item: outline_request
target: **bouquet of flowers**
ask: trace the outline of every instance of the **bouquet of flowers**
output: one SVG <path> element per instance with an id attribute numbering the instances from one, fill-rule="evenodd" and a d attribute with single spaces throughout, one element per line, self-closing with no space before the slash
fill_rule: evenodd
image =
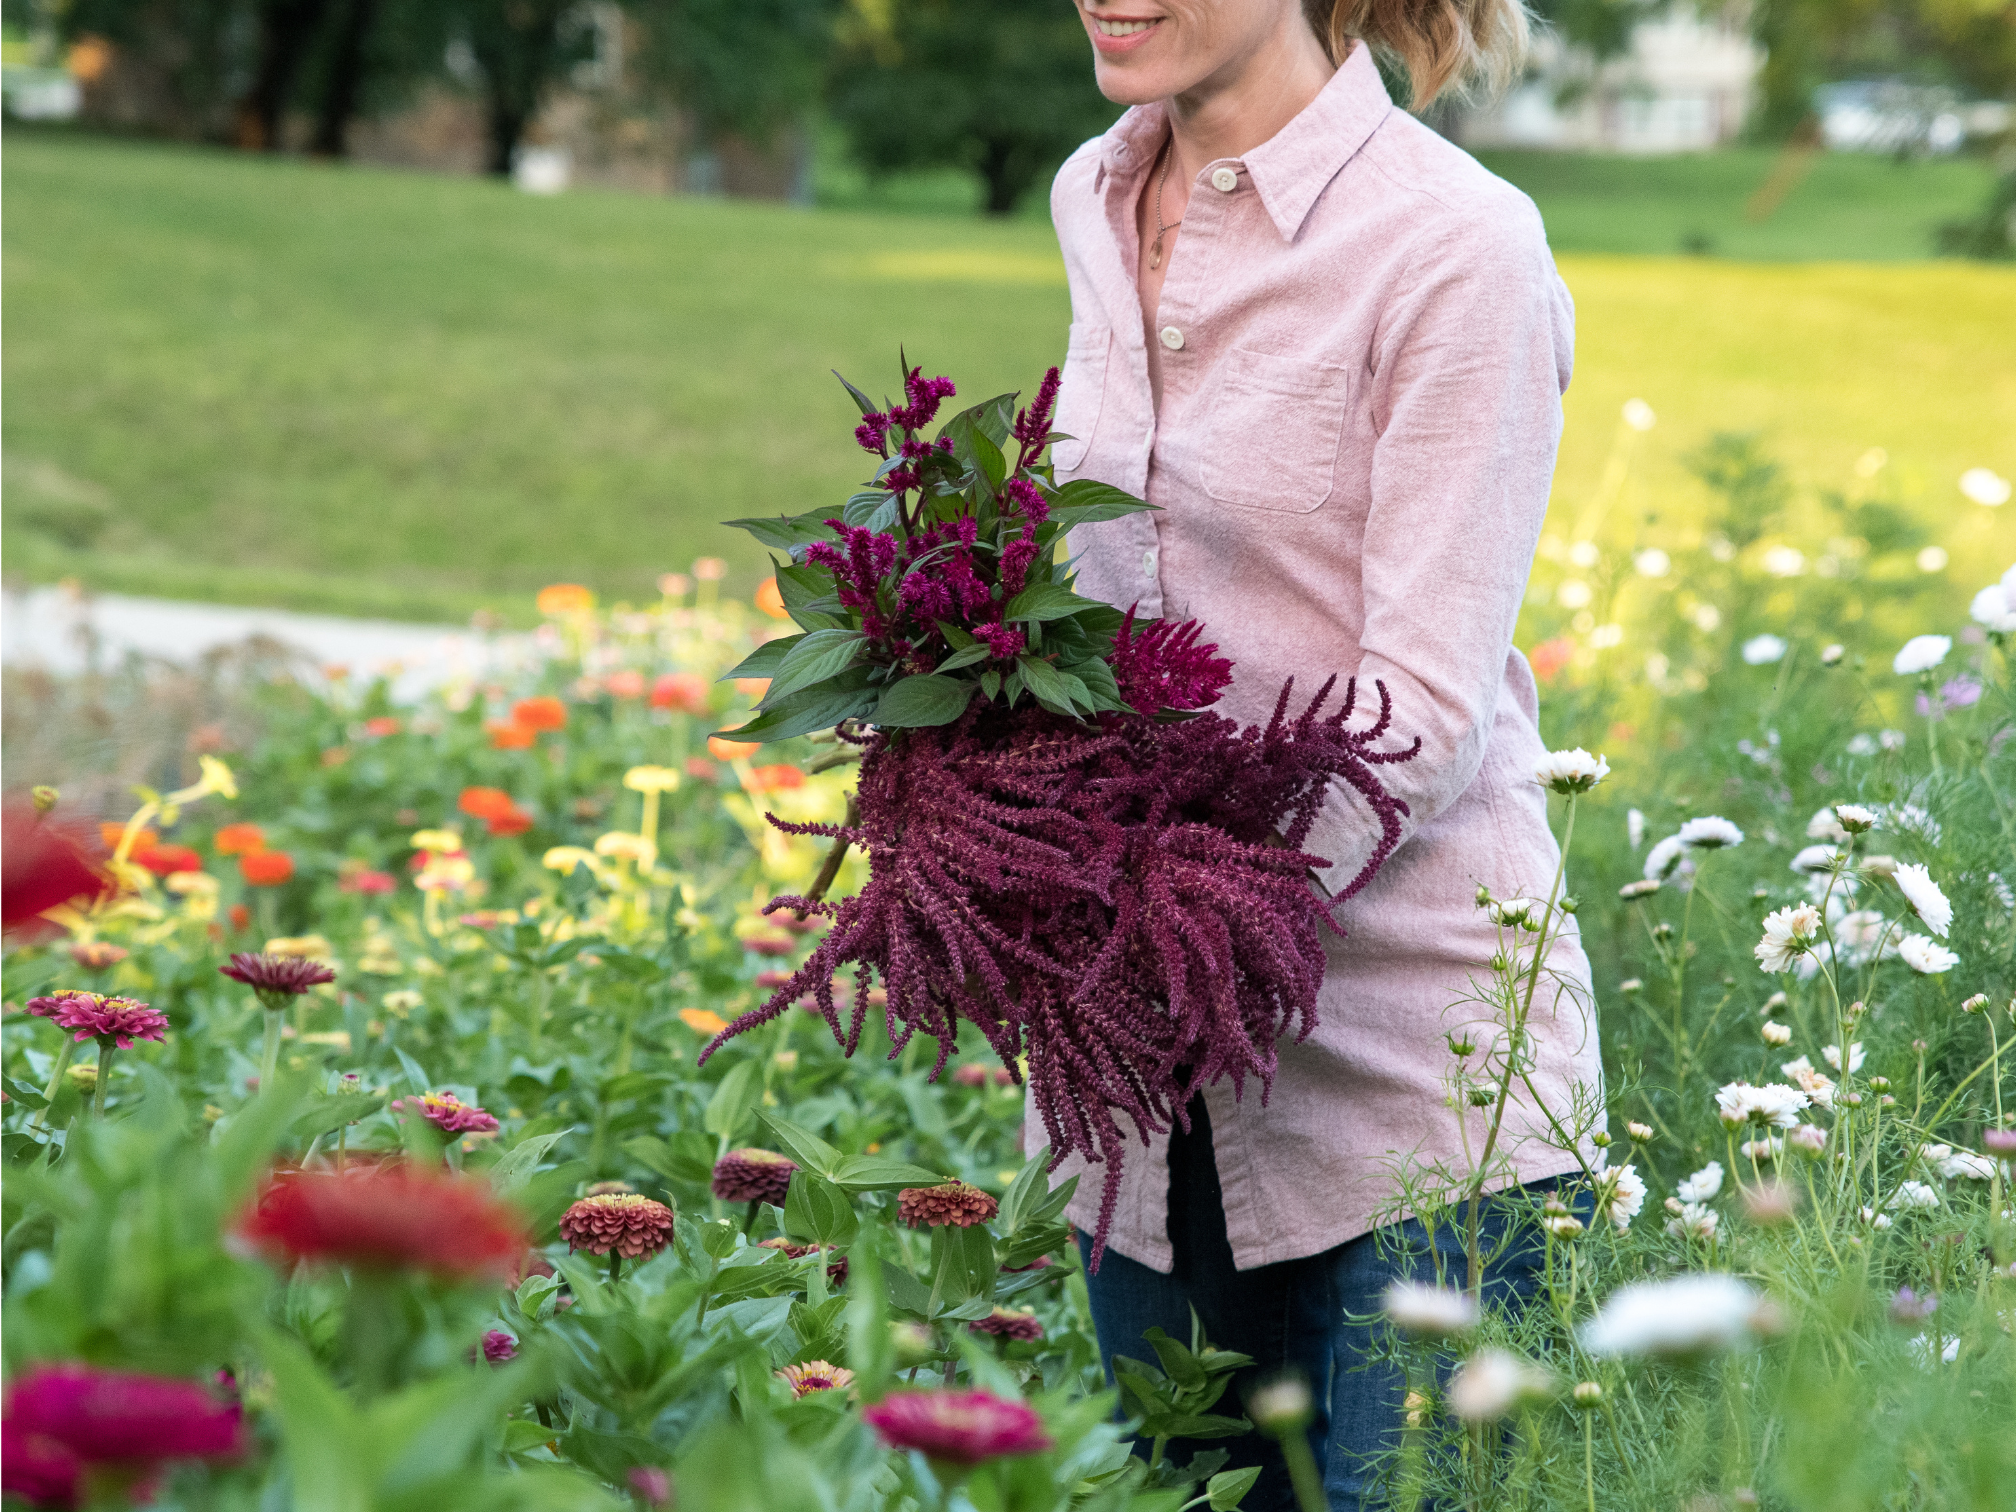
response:
<path id="1" fill-rule="evenodd" d="M 727 735 L 762 742 L 831 728 L 862 753 L 858 788 L 845 824 L 777 827 L 833 837 L 834 850 L 811 896 L 778 897 L 768 907 L 827 917 L 831 928 L 791 980 L 707 1047 L 769 1021 L 806 994 L 852 1054 L 879 978 L 896 1053 L 921 1029 L 939 1041 L 934 1077 L 951 1056 L 963 1020 L 1028 1084 L 1050 1137 L 1052 1168 L 1075 1151 L 1107 1169 L 1093 1263 L 1110 1227 L 1129 1124 L 1140 1139 L 1182 1120 L 1193 1092 L 1222 1078 L 1271 1086 L 1278 1037 L 1313 1030 L 1332 911 L 1366 884 L 1397 843 L 1405 805 L 1383 788 L 1377 769 L 1418 749 L 1378 750 L 1392 712 L 1383 684 L 1370 726 L 1354 731 L 1355 683 L 1327 715 L 1334 677 L 1297 713 L 1284 685 L 1267 724 L 1247 727 L 1208 712 L 1233 672 L 1197 623 L 1141 622 L 1128 610 L 1080 596 L 1057 547 L 1066 530 L 1153 507 L 1087 478 L 1058 486 L 1046 457 L 1059 373 L 1051 369 L 1026 409 L 1006 394 L 963 411 L 928 434 L 954 384 L 905 366 L 903 403 L 880 406 L 849 384 L 863 415 L 855 438 L 880 460 L 871 483 L 839 511 L 732 521 L 775 550 L 777 589 L 801 633 L 770 641 L 727 675 L 770 680 L 754 719 Z M 1382 841 L 1364 867 L 1325 901 L 1307 873 L 1329 863 L 1299 850 L 1335 780 L 1347 785 L 1382 822 Z M 867 851 L 871 878 L 859 893 L 834 905 L 820 897 L 849 844 Z M 833 978 L 848 965 L 857 971 L 849 1022 L 843 1026 Z"/>

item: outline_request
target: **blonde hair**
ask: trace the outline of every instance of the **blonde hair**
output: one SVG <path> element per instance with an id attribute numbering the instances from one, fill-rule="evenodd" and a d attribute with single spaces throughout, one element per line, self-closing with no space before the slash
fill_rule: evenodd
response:
<path id="1" fill-rule="evenodd" d="M 1412 91 L 1411 108 L 1417 112 L 1448 92 L 1490 95 L 1501 91 L 1520 74 L 1529 46 L 1529 19 L 1522 0 L 1303 0 L 1305 16 L 1334 63 L 1342 60 L 1354 38 L 1405 67 Z"/>

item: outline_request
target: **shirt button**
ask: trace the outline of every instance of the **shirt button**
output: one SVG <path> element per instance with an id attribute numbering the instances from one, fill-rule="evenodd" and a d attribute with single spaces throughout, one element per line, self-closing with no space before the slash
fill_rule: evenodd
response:
<path id="1" fill-rule="evenodd" d="M 1230 167 L 1220 167 L 1213 172 L 1211 179 L 1213 186 L 1221 192 L 1232 193 L 1238 186 L 1238 173 Z"/>
<path id="2" fill-rule="evenodd" d="M 1142 563 L 1143 575 L 1151 578 L 1155 576 L 1157 563 L 1157 553 L 1155 549 L 1151 548 L 1144 552 Z"/>
<path id="3" fill-rule="evenodd" d="M 1182 349 L 1185 341 L 1184 334 L 1179 328 L 1173 326 L 1163 327 L 1160 333 L 1160 339 L 1165 348 L 1174 351 Z"/>

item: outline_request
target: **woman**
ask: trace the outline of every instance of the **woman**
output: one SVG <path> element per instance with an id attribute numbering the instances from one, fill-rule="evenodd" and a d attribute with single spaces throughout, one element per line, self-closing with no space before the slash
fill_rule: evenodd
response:
<path id="1" fill-rule="evenodd" d="M 1333 941 L 1317 1032 L 1283 1047 L 1270 1101 L 1216 1087 L 1192 1105 L 1192 1127 L 1129 1161 L 1110 1246 L 1090 1291 L 1103 1351 L 1147 1358 L 1146 1327 L 1186 1339 L 1193 1307 L 1214 1344 L 1256 1356 L 1252 1377 L 1298 1369 L 1317 1389 L 1312 1435 L 1334 1509 L 1360 1506 L 1369 1455 L 1394 1442 L 1402 1384 L 1392 1369 L 1364 1368 L 1362 1327 L 1394 1275 L 1434 1271 L 1420 1224 L 1400 1224 L 1399 1172 L 1472 1171 L 1486 1118 L 1446 1106 L 1453 1059 L 1445 1034 L 1478 1017 L 1464 1000 L 1497 947 L 1475 890 L 1544 893 L 1559 858 L 1534 770 L 1541 755 L 1535 681 L 1510 640 L 1545 510 L 1571 357 L 1573 315 L 1531 202 L 1391 103 L 1369 51 L 1376 44 L 1406 65 L 1417 109 L 1451 84 L 1512 69 L 1526 36 L 1519 0 L 1307 0 L 1184 0 L 1078 0 L 1104 94 L 1134 108 L 1059 171 L 1051 205 L 1069 276 L 1073 315 L 1054 454 L 1061 478 L 1093 477 L 1144 496 L 1162 511 L 1079 529 L 1082 592 L 1152 615 L 1201 619 L 1238 671 L 1221 711 L 1262 720 L 1285 677 L 1308 693 L 1331 671 L 1386 685 L 1402 737 L 1421 736 L 1419 757 L 1383 774 L 1411 811 L 1405 844 L 1341 916 L 1349 937 Z M 1531 1085 L 1510 1107 L 1489 1185 L 1548 1185 L 1582 1161 L 1547 1134 L 1545 1114 L 1595 1106 L 1600 1075 L 1586 961 L 1572 930 L 1549 958 L 1554 983 L 1534 1012 Z M 1351 876 L 1377 839 L 1378 821 L 1340 795 L 1309 842 L 1335 884 Z M 1293 1505 L 1278 1454 L 1242 1439 L 1233 1460 L 1268 1464 L 1248 1508 Z M 1519 1289 L 1530 1257 L 1518 1250 L 1493 1263 L 1493 1284 Z M 1097 1180 L 1071 1209 L 1081 1228 L 1095 1219 Z"/>

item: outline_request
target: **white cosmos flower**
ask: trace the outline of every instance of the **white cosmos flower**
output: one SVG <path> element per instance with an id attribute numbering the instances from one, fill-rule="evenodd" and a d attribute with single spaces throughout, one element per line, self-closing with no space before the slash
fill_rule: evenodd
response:
<path id="1" fill-rule="evenodd" d="M 1963 472 L 1958 481 L 1959 490 L 1971 501 L 1987 507 L 1998 507 L 2008 501 L 2012 494 L 2012 483 L 1986 467 L 1974 467 Z"/>
<path id="2" fill-rule="evenodd" d="M 1786 1139 L 1789 1146 L 1806 1154 L 1817 1156 L 1825 1151 L 1827 1139 L 1826 1130 L 1815 1124 L 1801 1124 L 1787 1134 Z"/>
<path id="3" fill-rule="evenodd" d="M 1793 1032 L 1790 1026 L 1773 1021 L 1768 1021 L 1761 1026 L 1761 1034 L 1766 1043 L 1775 1046 L 1783 1046 L 1789 1044 L 1793 1036 Z"/>
<path id="4" fill-rule="evenodd" d="M 1843 828 L 1836 815 L 1835 806 L 1829 805 L 1818 810 L 1808 822 L 1805 832 L 1808 839 L 1820 841 L 1842 841 L 1848 839 L 1848 832 Z"/>
<path id="5" fill-rule="evenodd" d="M 1790 1128 L 1798 1122 L 1798 1115 L 1811 1101 L 1805 1092 L 1793 1086 L 1778 1084 L 1755 1086 L 1742 1082 L 1732 1082 L 1719 1089 L 1716 1096 L 1719 1117 L 1724 1124 L 1733 1127 L 1748 1123 Z"/>
<path id="6" fill-rule="evenodd" d="M 1678 834 L 1661 839 L 1648 853 L 1643 870 L 1645 880 L 1658 882 L 1667 880 L 1684 857 L 1685 845 Z"/>
<path id="7" fill-rule="evenodd" d="M 1500 1419 L 1525 1402 L 1548 1395 L 1554 1387 L 1553 1375 L 1528 1361 L 1501 1349 L 1487 1348 L 1475 1352 L 1453 1373 L 1445 1392 L 1450 1411 L 1465 1421 L 1478 1422 Z"/>
<path id="8" fill-rule="evenodd" d="M 1596 1188 L 1596 1217 L 1607 1217 L 1618 1231 L 1626 1229 L 1634 1217 L 1641 1211 L 1647 1195 L 1646 1185 L 1631 1163 L 1598 1173 Z"/>
<path id="9" fill-rule="evenodd" d="M 1970 1150 L 1951 1151 L 1938 1162 L 1936 1167 L 1940 1175 L 1949 1180 L 1962 1179 L 1990 1181 L 1996 1173 L 1996 1163 L 1986 1156 Z"/>
<path id="10" fill-rule="evenodd" d="M 1769 1324 L 1765 1297 L 1746 1282 L 1720 1272 L 1685 1274 L 1661 1281 L 1637 1282 L 1618 1289 L 1578 1332 L 1584 1348 L 1597 1357 L 1625 1355 L 1690 1355 L 1734 1348 L 1747 1344 Z"/>
<path id="11" fill-rule="evenodd" d="M 1719 1229 L 1719 1214 L 1711 1208 L 1697 1204 L 1685 1204 L 1678 1207 L 1677 1216 L 1667 1221 L 1665 1230 L 1669 1237 L 1680 1239 L 1697 1239 L 1705 1241 L 1713 1238 Z"/>
<path id="12" fill-rule="evenodd" d="M 1846 1072 L 1851 1075 L 1860 1070 L 1865 1060 L 1863 1043 L 1858 1041 L 1849 1043 Z M 1837 1071 L 1842 1071 L 1841 1047 L 1837 1044 L 1824 1046 L 1822 1053 L 1828 1065 Z"/>
<path id="13" fill-rule="evenodd" d="M 1892 1227 L 1892 1221 L 1887 1214 L 1879 1213 L 1872 1206 L 1864 1205 L 1858 1210 L 1861 1221 L 1875 1229 L 1882 1230 Z"/>
<path id="14" fill-rule="evenodd" d="M 1777 1135 L 1746 1141 L 1738 1147 L 1741 1154 L 1747 1159 L 1760 1163 L 1774 1161 L 1782 1154 L 1785 1147 L 1785 1140 Z"/>
<path id="15" fill-rule="evenodd" d="M 1872 829 L 1878 824 L 1880 817 L 1879 812 L 1863 806 L 1850 804 L 1834 805 L 1833 813 L 1838 829 L 1851 833 L 1861 833 Z"/>
<path id="16" fill-rule="evenodd" d="M 1905 864 L 1897 867 L 1892 878 L 1913 909 L 1933 934 L 1942 938 L 1946 937 L 1953 917 L 1953 907 L 1937 884 L 1932 880 L 1926 867 L 1918 864 Z"/>
<path id="17" fill-rule="evenodd" d="M 1815 1106 L 1831 1107 L 1836 1084 L 1823 1073 L 1814 1068 L 1807 1057 L 1802 1056 L 1781 1066 L 1781 1073 L 1804 1092 Z"/>
<path id="18" fill-rule="evenodd" d="M 1699 1204 L 1707 1202 L 1720 1193 L 1724 1176 L 1724 1169 L 1720 1162 L 1712 1161 L 1676 1185 L 1676 1194 L 1683 1203 Z"/>
<path id="19" fill-rule="evenodd" d="M 1751 665 L 1762 665 L 1774 663 L 1782 659 L 1788 649 L 1787 642 L 1776 635 L 1761 634 L 1743 643 L 1740 653 L 1744 663 Z"/>
<path id="20" fill-rule="evenodd" d="M 1842 856 L 1836 845 L 1821 843 L 1803 847 L 1790 862 L 1790 869 L 1798 873 L 1809 875 L 1823 875 L 1833 870 Z"/>
<path id="21" fill-rule="evenodd" d="M 1888 921 L 1880 911 L 1869 909 L 1858 909 L 1844 915 L 1832 924 L 1833 937 L 1847 964 L 1857 969 L 1873 960 L 1880 944 L 1885 955 L 1895 955 L 1897 942 L 1891 935 Z"/>
<path id="22" fill-rule="evenodd" d="M 1646 827 L 1645 815 L 1637 807 L 1627 808 L 1627 836 L 1630 847 L 1635 850 L 1643 843 Z"/>
<path id="23" fill-rule="evenodd" d="M 1932 1209 L 1942 1205 L 1939 1196 L 1935 1189 L 1923 1182 L 1912 1180 L 1903 1182 L 1885 1205 L 1888 1209 Z"/>
<path id="24" fill-rule="evenodd" d="M 1820 932 L 1821 918 L 1819 911 L 1809 904 L 1773 910 L 1765 919 L 1763 936 L 1753 950 L 1762 971 L 1773 974 L 1781 973 L 1789 969 L 1796 958 L 1811 949 Z"/>
<path id="25" fill-rule="evenodd" d="M 1908 676 L 1928 672 L 1944 661 L 1952 646 L 1952 637 L 1928 634 L 1913 637 L 1897 652 L 1893 660 L 1893 670 L 1896 674 Z"/>
<path id="26" fill-rule="evenodd" d="M 1560 794 L 1587 792 L 1609 774 L 1606 758 L 1579 748 L 1566 751 L 1548 753 L 1537 768 L 1536 777 L 1541 784 Z"/>
<path id="27" fill-rule="evenodd" d="M 1677 837 L 1682 845 L 1690 849 L 1716 849 L 1736 846 L 1742 843 L 1744 835 L 1740 828 L 1721 816 L 1702 816 L 1688 820 L 1681 826 Z"/>
<path id="28" fill-rule="evenodd" d="M 1466 1332 L 1476 1325 L 1479 1315 L 1476 1301 L 1464 1291 L 1407 1280 L 1397 1280 L 1387 1287 L 1383 1303 L 1386 1316 L 1398 1329 L 1422 1337 L 1448 1337 Z"/>
<path id="29" fill-rule="evenodd" d="M 1903 937 L 1897 944 L 1897 953 L 1912 971 L 1927 975 L 1939 975 L 1951 970 L 1960 963 L 1960 956 L 1925 935 L 1911 934 Z"/>
<path id="30" fill-rule="evenodd" d="M 1906 803 L 1890 806 L 1885 816 L 1890 827 L 1907 834 L 1916 835 L 1935 845 L 1942 836 L 1942 828 L 1936 818 L 1920 805 Z"/>
<path id="31" fill-rule="evenodd" d="M 1970 617 L 1989 631 L 1999 633 L 2016 632 L 2016 604 L 2002 582 L 1998 582 L 1983 588 L 1974 596 L 1970 606 Z"/>

